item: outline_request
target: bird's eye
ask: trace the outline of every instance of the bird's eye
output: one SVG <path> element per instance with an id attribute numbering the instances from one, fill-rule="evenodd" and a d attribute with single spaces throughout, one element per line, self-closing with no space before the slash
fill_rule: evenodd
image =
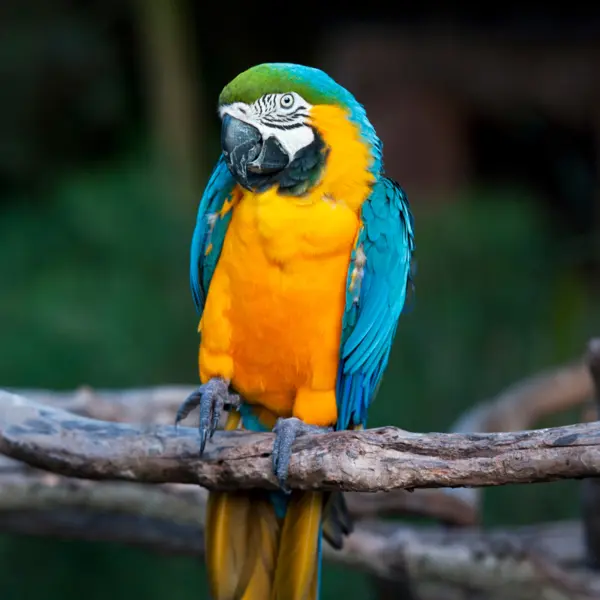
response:
<path id="1" fill-rule="evenodd" d="M 285 109 L 288 109 L 292 107 L 294 103 L 294 96 L 291 94 L 284 94 L 280 99 L 280 106 Z"/>

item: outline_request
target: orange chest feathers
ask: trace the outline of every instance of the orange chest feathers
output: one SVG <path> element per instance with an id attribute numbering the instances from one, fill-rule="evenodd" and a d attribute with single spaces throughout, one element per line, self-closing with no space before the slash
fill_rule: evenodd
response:
<path id="1" fill-rule="evenodd" d="M 208 378 L 224 367 L 233 384 L 248 400 L 263 404 L 281 415 L 290 412 L 296 392 L 302 387 L 327 390 L 334 388 L 339 355 L 341 325 L 346 293 L 346 281 L 350 256 L 357 234 L 359 222 L 355 213 L 343 204 L 330 201 L 298 203 L 274 193 L 257 196 L 247 192 L 234 210 L 222 251 L 211 285 L 202 322 L 201 373 Z"/>

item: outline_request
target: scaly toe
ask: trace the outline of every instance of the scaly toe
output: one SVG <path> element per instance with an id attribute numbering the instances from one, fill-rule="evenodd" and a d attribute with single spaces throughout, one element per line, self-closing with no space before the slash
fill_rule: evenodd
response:
<path id="1" fill-rule="evenodd" d="M 276 435 L 273 450 L 273 469 L 279 483 L 280 488 L 287 493 L 291 491 L 286 485 L 286 481 L 288 472 L 292 446 L 297 436 L 297 432 L 299 428 L 300 420 L 292 417 L 288 419 L 280 418 L 277 421 L 273 430 Z"/>
<path id="2" fill-rule="evenodd" d="M 187 417 L 188 414 L 198 406 L 200 405 L 202 397 L 202 386 L 189 395 L 179 407 L 176 414 L 176 415 L 174 424 L 176 428 L 180 422 Z"/>
<path id="3" fill-rule="evenodd" d="M 201 387 L 203 388 L 202 400 L 200 404 L 200 419 L 199 424 L 200 446 L 200 454 L 203 455 L 207 440 L 211 438 L 218 425 L 219 419 L 225 403 L 229 396 L 228 383 L 224 380 L 220 378 L 213 378 Z"/>
<path id="4" fill-rule="evenodd" d="M 274 473 L 282 490 L 287 493 L 291 492 L 286 483 L 292 451 L 293 444 L 297 437 L 309 433 L 325 433 L 330 431 L 334 428 L 326 427 L 320 427 L 307 424 L 295 417 L 288 418 L 279 418 L 276 423 L 273 429 L 276 435 L 272 455 Z"/>
<path id="5" fill-rule="evenodd" d="M 208 439 L 212 437 L 218 426 L 222 410 L 226 408 L 239 407 L 240 399 L 237 394 L 229 394 L 229 383 L 221 378 L 213 378 L 193 392 L 182 404 L 178 410 L 175 420 L 175 426 L 194 409 L 199 406 L 200 417 L 199 422 L 200 454 L 203 454 Z"/>

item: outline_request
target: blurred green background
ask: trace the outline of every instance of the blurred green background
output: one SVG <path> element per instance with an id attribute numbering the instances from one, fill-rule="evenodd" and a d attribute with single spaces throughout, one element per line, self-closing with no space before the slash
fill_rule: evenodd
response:
<path id="1" fill-rule="evenodd" d="M 325 8 L 317 25 L 309 8 L 296 16 L 293 25 L 270 14 L 252 15 L 251 6 L 231 2 L 232 17 L 190 2 L 42 1 L 3 0 L 0 17 L 0 386 L 68 389 L 84 384 L 105 388 L 196 382 L 196 318 L 188 287 L 188 253 L 197 203 L 210 168 L 218 156 L 218 124 L 214 108 L 219 89 L 244 68 L 266 60 L 289 60 L 321 66 L 359 95 L 391 153 L 387 171 L 404 185 L 415 213 L 418 269 L 412 310 L 403 318 L 382 390 L 372 410 L 371 425 L 393 424 L 417 431 L 445 430 L 464 409 L 526 375 L 580 355 L 588 338 L 598 331 L 597 175 L 599 167 L 597 113 L 566 105 L 552 111 L 526 97 L 496 111 L 465 101 L 451 119 L 461 124 L 449 143 L 449 158 L 461 152 L 469 158 L 446 177 L 426 159 L 437 147 L 437 129 L 420 165 L 402 159 L 428 137 L 426 131 L 386 128 L 390 118 L 406 118 L 380 86 L 347 69 L 344 40 L 360 45 L 386 18 L 386 26 L 417 37 L 443 24 L 451 41 L 491 27 L 468 15 L 422 9 L 383 15 L 377 2 L 362 17 Z M 196 560 L 155 556 L 140 550 L 103 544 L 19 537 L 0 535 L 0 594 L 3 600 L 34 598 L 55 599 L 206 598 L 203 566 Z M 578 515 L 578 484 L 571 482 L 485 490 L 485 524 L 526 523 Z M 563 36 L 553 37 L 556 21 L 534 12 L 495 20 L 494 29 L 509 47 L 515 30 L 527 41 L 543 40 L 555 55 L 581 36 L 577 21 L 563 23 Z M 370 597 L 364 577 L 326 566 L 323 599 Z M 389 89 L 405 89 L 403 81 L 394 80 Z M 561 417 L 563 422 L 580 418 L 574 414 Z M 557 77 L 555 87 L 567 85 Z"/>

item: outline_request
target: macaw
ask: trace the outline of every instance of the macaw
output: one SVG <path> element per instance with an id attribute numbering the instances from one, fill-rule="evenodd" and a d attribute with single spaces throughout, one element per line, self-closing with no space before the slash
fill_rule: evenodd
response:
<path id="1" fill-rule="evenodd" d="M 410 260 L 414 249 L 413 221 L 406 196 L 397 183 L 383 175 L 382 145 L 362 106 L 352 94 L 319 69 L 292 64 L 271 63 L 255 66 L 237 76 L 221 92 L 218 104 L 222 151 L 200 201 L 191 246 L 190 283 L 200 321 L 199 370 L 201 385 L 179 408 L 176 423 L 197 406 L 200 412 L 200 453 L 216 429 L 222 408 L 229 409 L 225 430 L 274 431 L 273 467 L 281 488 L 275 491 L 210 492 L 206 520 L 206 561 L 212 600 L 317 600 L 319 593 L 322 537 L 339 549 L 352 526 L 341 493 L 288 490 L 285 483 L 294 439 L 300 434 L 365 427 L 368 411 L 385 370 L 411 276 Z"/>

